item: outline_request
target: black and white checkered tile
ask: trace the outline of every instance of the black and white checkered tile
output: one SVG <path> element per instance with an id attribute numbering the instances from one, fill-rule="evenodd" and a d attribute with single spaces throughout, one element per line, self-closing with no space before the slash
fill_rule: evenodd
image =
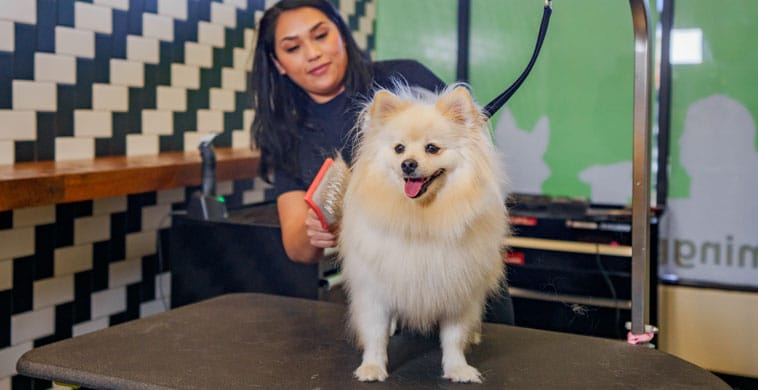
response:
<path id="1" fill-rule="evenodd" d="M 158 256 L 158 242 L 170 226 L 169 213 L 184 208 L 188 197 L 197 187 L 178 189 L 0 212 L 0 356 L 0 388 L 10 388 L 11 382 L 23 389 L 30 378 L 14 377 L 16 358 L 31 348 L 163 311 L 170 305 L 170 279 L 168 259 Z M 217 192 L 225 197 L 231 208 L 264 200 L 268 186 L 251 180 L 218 183 Z"/>
<path id="2" fill-rule="evenodd" d="M 252 116 L 246 86 L 254 34 L 254 22 L 269 0 L 4 0 L 0 9 L 0 165 L 27 161 L 66 160 L 115 155 L 153 155 L 165 151 L 194 150 L 204 133 L 220 133 L 215 142 L 219 146 L 247 147 Z M 15 388 L 47 388 L 52 384 L 15 375 L 16 358 L 31 348 L 162 311 L 170 290 L 168 264 L 158 264 L 157 242 L 170 224 L 169 211 L 184 207 L 187 196 L 196 188 L 180 189 L 0 212 L 0 390 Z M 373 52 L 374 0 L 334 0 L 363 49 Z M 218 190 L 232 207 L 264 200 L 271 188 L 256 179 L 219 183 Z"/>
<path id="3" fill-rule="evenodd" d="M 216 142 L 218 146 L 245 145 L 249 139 L 243 121 L 249 100 L 246 91 L 247 60 L 251 49 L 255 12 L 262 9 L 262 1 L 256 0 L 219 2 L 206 0 L 104 0 L 82 1 L 62 0 L 9 1 L 0 12 L 0 66 L 3 70 L 0 85 L 0 163 L 43 160 L 68 160 L 110 155 L 156 154 L 163 151 L 191 149 L 204 132 L 221 133 Z"/>

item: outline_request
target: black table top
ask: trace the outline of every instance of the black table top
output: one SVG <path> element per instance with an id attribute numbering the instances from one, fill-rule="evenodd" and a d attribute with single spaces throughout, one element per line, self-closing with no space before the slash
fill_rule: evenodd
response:
<path id="1" fill-rule="evenodd" d="M 389 378 L 384 383 L 361 383 L 352 378 L 352 371 L 360 364 L 360 353 L 349 343 L 345 329 L 345 307 L 339 304 L 261 294 L 246 293 L 227 295 L 37 348 L 22 355 L 16 369 L 22 375 L 94 388 L 145 389 L 230 389 L 259 388 L 312 389 L 481 388 L 481 385 L 453 384 L 441 377 L 441 354 L 436 337 L 401 334 L 391 338 L 389 348 Z M 468 362 L 484 373 L 484 387 L 516 389 L 631 389 L 729 389 L 727 385 L 714 375 L 690 363 L 662 352 L 613 340 L 493 324 L 483 324 L 482 343 L 467 352 Z"/>

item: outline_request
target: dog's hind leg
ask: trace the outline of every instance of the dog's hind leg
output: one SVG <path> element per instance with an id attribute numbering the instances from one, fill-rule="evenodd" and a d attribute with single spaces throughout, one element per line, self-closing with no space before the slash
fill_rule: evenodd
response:
<path id="1" fill-rule="evenodd" d="M 481 342 L 481 334 L 482 330 L 481 325 L 481 321 L 476 327 L 476 328 L 471 331 L 469 336 L 468 343 L 470 345 L 479 345 Z"/>
<path id="2" fill-rule="evenodd" d="M 390 337 L 396 334 L 398 330 L 398 319 L 397 315 L 393 315 L 390 322 L 389 333 L 388 333 Z"/>

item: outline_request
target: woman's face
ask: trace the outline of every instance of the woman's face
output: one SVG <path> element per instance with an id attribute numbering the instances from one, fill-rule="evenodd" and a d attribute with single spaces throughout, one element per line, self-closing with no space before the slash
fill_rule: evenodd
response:
<path id="1" fill-rule="evenodd" d="M 344 41 L 336 25 L 319 10 L 309 7 L 303 7 L 297 9 L 285 11 L 279 15 L 275 29 L 275 40 L 274 44 L 276 56 L 273 60 L 280 74 L 287 75 L 292 81 L 305 90 L 308 95 L 315 101 L 319 103 L 327 102 L 343 91 L 345 87 L 343 82 L 347 67 L 348 59 Z"/>

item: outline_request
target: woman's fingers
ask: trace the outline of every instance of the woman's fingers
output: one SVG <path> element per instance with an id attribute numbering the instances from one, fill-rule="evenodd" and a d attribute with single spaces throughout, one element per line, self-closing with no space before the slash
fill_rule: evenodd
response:
<path id="1" fill-rule="evenodd" d="M 317 217 L 314 211 L 309 209 L 305 220 L 306 230 L 311 245 L 321 248 L 327 248 L 336 246 L 336 235 L 328 230 L 323 229 L 320 221 Z"/>

